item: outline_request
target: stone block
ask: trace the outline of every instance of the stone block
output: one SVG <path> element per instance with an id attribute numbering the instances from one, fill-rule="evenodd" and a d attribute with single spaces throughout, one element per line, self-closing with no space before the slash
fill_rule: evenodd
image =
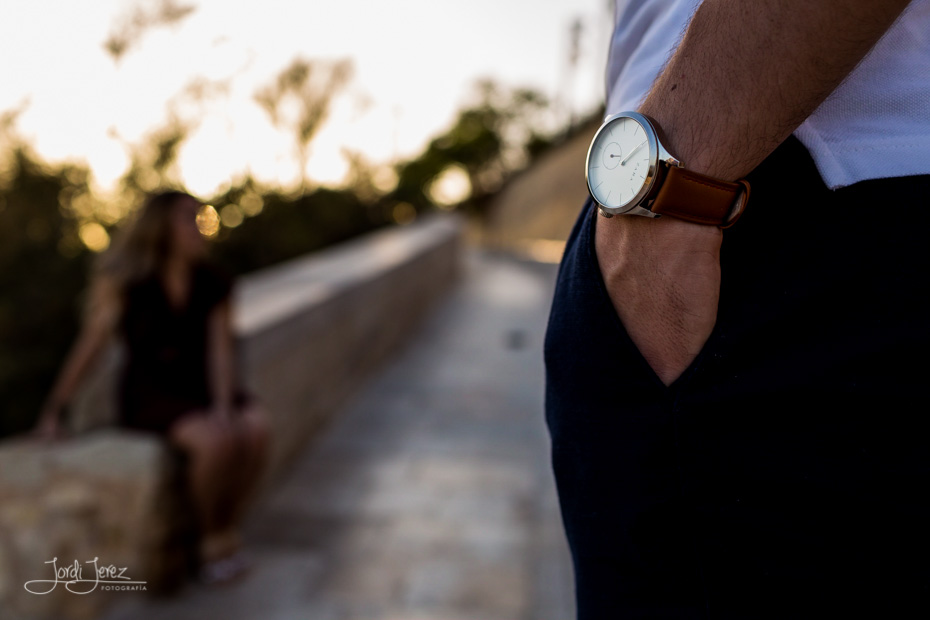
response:
<path id="1" fill-rule="evenodd" d="M 158 589 L 165 582 L 164 567 L 156 565 L 173 530 L 171 524 L 178 522 L 177 515 L 169 512 L 173 463 L 172 454 L 158 437 L 105 428 L 54 444 L 41 444 L 29 439 L 8 440 L 0 445 L 0 615 L 5 620 L 20 618 L 48 618 L 75 620 L 95 617 L 113 598 Z M 148 583 L 133 592 L 115 591 L 94 581 L 94 558 L 98 567 L 113 566 L 126 569 L 123 576 Z M 63 583 L 54 583 L 53 559 L 58 568 L 79 566 L 83 581 L 70 586 L 74 591 L 90 591 L 83 595 L 69 592 Z M 33 582 L 27 591 L 26 583 L 35 580 L 53 580 L 45 583 Z"/>

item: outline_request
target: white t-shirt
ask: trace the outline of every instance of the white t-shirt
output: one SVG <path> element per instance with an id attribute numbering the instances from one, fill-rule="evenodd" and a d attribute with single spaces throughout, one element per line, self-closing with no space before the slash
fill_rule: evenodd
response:
<path id="1" fill-rule="evenodd" d="M 912 0 L 907 9 L 847 78 L 796 130 L 795 134 L 809 150 L 825 183 L 833 189 L 867 179 L 924 174 L 930 174 L 930 0 Z M 641 104 L 662 67 L 676 48 L 689 21 L 701 0 L 615 0 L 615 25 L 607 66 L 607 114 L 636 109 Z"/>

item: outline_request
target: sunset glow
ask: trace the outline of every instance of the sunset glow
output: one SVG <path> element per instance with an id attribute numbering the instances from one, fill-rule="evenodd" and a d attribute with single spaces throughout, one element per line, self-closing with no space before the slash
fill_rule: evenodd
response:
<path id="1" fill-rule="evenodd" d="M 450 124 L 477 78 L 489 77 L 504 85 L 533 87 L 582 114 L 595 109 L 602 94 L 603 55 L 610 18 L 604 0 L 569 2 L 516 0 L 434 1 L 418 0 L 344 2 L 191 0 L 132 2 L 116 0 L 5 0 L 0 6 L 0 112 L 22 109 L 13 127 L 46 160 L 87 162 L 93 171 L 95 189 L 108 191 L 129 166 L 129 150 L 172 119 L 189 129 L 176 161 L 177 177 L 195 194 L 209 196 L 248 174 L 266 183 L 294 188 L 301 177 L 293 135 L 273 124 L 253 95 L 296 57 L 314 60 L 350 59 L 354 68 L 351 80 L 336 98 L 329 119 L 309 145 L 305 174 L 314 183 L 340 183 L 348 168 L 345 152 L 360 153 L 371 164 L 381 165 L 416 154 L 428 138 Z M 135 30 L 127 27 L 138 7 L 151 12 L 163 6 L 190 10 L 173 22 Z M 586 26 L 577 72 L 566 73 L 570 21 L 580 17 Z M 133 36 L 117 59 L 103 44 L 126 30 Z M 227 226 L 258 205 L 244 205 L 218 215 Z M 98 247 L 105 243 L 97 232 L 86 232 Z M 389 173 L 378 177 L 390 184 Z"/>

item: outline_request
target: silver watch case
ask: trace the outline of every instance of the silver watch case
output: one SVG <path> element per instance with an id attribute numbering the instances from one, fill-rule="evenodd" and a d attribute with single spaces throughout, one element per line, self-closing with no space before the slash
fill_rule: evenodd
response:
<path id="1" fill-rule="evenodd" d="M 598 206 L 599 213 L 606 217 L 623 214 L 644 216 L 654 218 L 661 217 L 650 210 L 655 193 L 654 191 L 660 165 L 665 164 L 671 166 L 681 167 L 681 162 L 667 151 L 659 138 L 655 125 L 648 117 L 639 113 L 630 111 L 624 111 L 607 117 L 593 138 L 586 157 L 585 168 L 585 175 L 587 187 L 592 198 Z M 644 184 L 638 193 L 627 203 L 619 207 L 609 207 L 598 202 L 591 187 L 591 182 L 589 173 L 591 153 L 599 135 L 615 120 L 626 117 L 637 121 L 643 128 L 647 136 L 649 151 L 649 166 Z"/>

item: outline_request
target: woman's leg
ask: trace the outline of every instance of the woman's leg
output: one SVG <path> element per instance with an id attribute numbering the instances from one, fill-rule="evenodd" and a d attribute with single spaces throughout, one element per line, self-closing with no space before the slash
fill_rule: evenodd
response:
<path id="1" fill-rule="evenodd" d="M 187 474 L 189 490 L 196 511 L 201 533 L 199 553 L 202 561 L 209 562 L 229 553 L 222 533 L 225 517 L 222 502 L 227 478 L 235 456 L 235 446 L 232 432 L 204 413 L 199 411 L 187 414 L 175 422 L 169 430 L 169 440 L 188 454 L 190 461 Z"/>
<path id="2" fill-rule="evenodd" d="M 265 471 L 268 456 L 269 432 L 268 416 L 266 410 L 258 403 L 250 402 L 235 416 L 232 431 L 235 456 L 231 465 L 224 490 L 223 505 L 224 511 L 222 525 L 225 534 L 234 546 L 238 546 L 238 531 L 252 496 Z"/>

